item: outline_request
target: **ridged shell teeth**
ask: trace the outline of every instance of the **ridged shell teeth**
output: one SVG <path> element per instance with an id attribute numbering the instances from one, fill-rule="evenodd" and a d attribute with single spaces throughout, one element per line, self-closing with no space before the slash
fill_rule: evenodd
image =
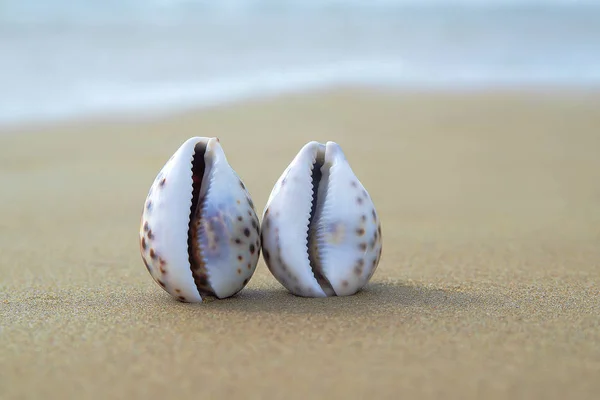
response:
<path id="1" fill-rule="evenodd" d="M 240 178 L 230 166 L 217 138 L 193 137 L 184 142 L 159 172 L 150 189 L 144 207 L 140 230 L 140 251 L 145 264 L 153 279 L 166 291 L 175 298 L 184 302 L 201 302 L 204 296 L 229 297 L 240 291 L 248 282 L 254 273 L 260 254 L 259 223 L 251 197 Z"/>
<path id="2" fill-rule="evenodd" d="M 309 297 L 341 296 L 354 294 L 368 282 L 376 270 L 381 256 L 382 246 L 381 225 L 371 197 L 353 172 L 340 146 L 332 141 L 324 144 L 312 141 L 306 144 L 295 157 L 277 181 L 270 195 L 265 208 L 261 229 L 263 256 L 270 271 L 279 282 L 295 295 Z"/>

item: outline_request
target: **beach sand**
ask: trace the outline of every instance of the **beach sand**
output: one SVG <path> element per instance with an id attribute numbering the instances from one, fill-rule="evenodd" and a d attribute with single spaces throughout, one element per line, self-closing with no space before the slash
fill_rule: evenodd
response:
<path id="1" fill-rule="evenodd" d="M 452 93 L 420 93 L 350 89 L 283 96 L 139 122 L 132 118 L 68 123 L 0 134 L 0 399 L 49 398 L 313 398 L 594 399 L 600 388 L 600 93 L 555 90 Z M 175 301 L 151 279 L 139 255 L 138 226 L 146 194 L 159 169 L 184 140 L 192 136 L 219 136 L 230 162 L 247 185 L 260 215 L 274 183 L 303 144 L 310 140 L 337 141 L 374 200 L 383 224 L 383 255 L 378 270 L 362 292 L 346 298 L 308 299 L 291 296 L 269 273 L 262 259 L 249 285 L 234 298 L 189 305 Z"/>

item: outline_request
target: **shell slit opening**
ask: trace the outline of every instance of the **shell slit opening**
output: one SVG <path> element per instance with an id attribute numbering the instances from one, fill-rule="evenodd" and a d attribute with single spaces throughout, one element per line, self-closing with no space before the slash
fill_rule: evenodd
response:
<path id="1" fill-rule="evenodd" d="M 328 280 L 324 275 L 322 271 L 318 242 L 318 225 L 319 215 L 323 206 L 325 194 L 326 190 L 320 189 L 321 185 L 327 185 L 328 177 L 328 171 L 323 175 L 325 156 L 325 151 L 319 150 L 313 165 L 311 176 L 312 180 L 312 200 L 309 220 L 308 239 L 308 250 L 309 262 L 312 272 L 321 288 L 328 296 L 336 293 Z"/>
<path id="2" fill-rule="evenodd" d="M 206 147 L 206 143 L 200 142 L 196 144 L 192 161 L 192 201 L 190 211 L 190 217 L 188 229 L 188 254 L 192 275 L 199 294 L 203 297 L 211 297 L 215 296 L 209 282 L 207 273 L 200 246 L 200 237 L 202 228 L 201 215 L 205 199 L 200 197 L 201 190 L 203 184 L 208 184 L 204 179 L 206 168 L 205 159 Z"/>

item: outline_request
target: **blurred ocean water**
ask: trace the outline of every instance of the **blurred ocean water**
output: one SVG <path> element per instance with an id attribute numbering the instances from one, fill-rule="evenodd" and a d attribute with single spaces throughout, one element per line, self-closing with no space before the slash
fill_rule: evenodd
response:
<path id="1" fill-rule="evenodd" d="M 243 98 L 345 83 L 405 87 L 450 87 L 534 84 L 564 84 L 600 86 L 600 1 L 534 0 L 236 0 L 0 0 L 0 125 L 114 112 L 143 112 L 201 105 L 211 105 Z"/>

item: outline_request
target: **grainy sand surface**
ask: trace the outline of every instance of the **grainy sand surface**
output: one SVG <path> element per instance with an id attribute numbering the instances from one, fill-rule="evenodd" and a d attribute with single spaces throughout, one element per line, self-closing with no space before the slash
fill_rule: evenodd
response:
<path id="1" fill-rule="evenodd" d="M 297 398 L 593 399 L 600 389 L 600 94 L 570 91 L 479 93 L 414 93 L 339 90 L 257 101 L 144 122 L 126 121 L 79 122 L 0 135 L 0 399 L 41 398 Z M 378 271 L 363 292 L 347 298 L 307 299 L 290 296 L 269 273 L 262 259 L 250 284 L 235 298 L 193 305 L 176 302 L 151 279 L 139 255 L 138 226 L 145 196 L 157 172 L 185 138 L 196 136 L 219 136 L 230 162 L 247 185 L 260 214 L 275 181 L 303 144 L 310 140 L 336 140 L 374 200 L 382 220 L 384 248 Z"/>

